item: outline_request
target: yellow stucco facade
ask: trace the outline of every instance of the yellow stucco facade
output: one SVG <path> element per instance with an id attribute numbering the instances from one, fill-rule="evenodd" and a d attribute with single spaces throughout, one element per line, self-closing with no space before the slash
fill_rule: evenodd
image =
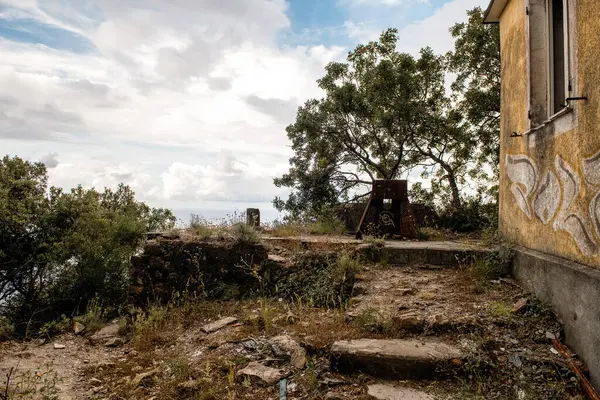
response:
<path id="1" fill-rule="evenodd" d="M 600 270 L 600 0 L 569 0 L 569 5 L 572 36 L 571 57 L 573 93 L 578 97 L 587 97 L 586 101 L 570 101 L 570 108 L 540 126 L 531 124 L 528 114 L 531 102 L 532 82 L 542 70 L 530 52 L 530 48 L 535 48 L 531 40 L 532 23 L 527 11 L 531 0 L 509 0 L 500 15 L 502 78 L 501 113 L 500 232 L 509 242 L 583 263 Z"/>

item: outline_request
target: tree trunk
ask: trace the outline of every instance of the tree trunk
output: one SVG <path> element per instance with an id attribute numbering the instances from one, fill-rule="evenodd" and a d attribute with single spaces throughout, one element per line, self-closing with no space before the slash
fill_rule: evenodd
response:
<path id="1" fill-rule="evenodd" d="M 447 178 L 451 189 L 452 197 L 452 204 L 455 209 L 459 210 L 462 206 L 459 189 L 457 184 L 455 174 L 448 165 L 448 168 L 445 168 L 447 172 Z"/>

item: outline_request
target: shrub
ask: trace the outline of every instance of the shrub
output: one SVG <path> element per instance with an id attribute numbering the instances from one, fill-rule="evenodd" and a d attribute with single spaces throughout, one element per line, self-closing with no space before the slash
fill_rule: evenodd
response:
<path id="1" fill-rule="evenodd" d="M 513 256 L 515 251 L 508 247 L 502 246 L 496 250 L 488 253 L 482 256 L 475 257 L 470 268 L 473 275 L 479 281 L 487 281 L 504 277 L 510 275 Z"/>
<path id="2" fill-rule="evenodd" d="M 135 199 L 133 191 L 127 185 L 119 185 L 116 190 L 106 189 L 102 192 L 84 189 L 80 186 L 68 192 L 47 185 L 47 172 L 44 165 L 6 156 L 0 160 L 0 289 L 1 317 L 7 318 L 18 334 L 33 333 L 48 322 L 81 313 L 96 295 L 103 299 L 105 308 L 114 313 L 127 297 L 128 277 L 131 256 L 137 251 L 146 231 L 172 227 L 176 219 L 169 210 L 151 208 Z M 47 323 L 43 333 L 50 334 L 57 330 L 57 326 Z"/>
<path id="3" fill-rule="evenodd" d="M 260 240 L 260 236 L 258 232 L 252 227 L 244 223 L 237 223 L 231 228 L 231 232 L 233 236 L 238 242 L 246 244 L 257 244 Z"/>
<path id="4" fill-rule="evenodd" d="M 212 236 L 212 231 L 209 226 L 208 222 L 202 216 L 195 214 L 191 214 L 191 217 L 189 226 L 189 230 L 196 235 L 201 238 L 208 238 Z"/>
<path id="5" fill-rule="evenodd" d="M 298 256 L 295 260 L 295 266 L 296 270 L 274 284 L 276 295 L 288 298 L 301 298 L 311 306 L 320 307 L 338 307 L 343 306 L 350 295 L 356 276 L 362 269 L 360 261 L 348 253 L 344 252 L 339 254 L 328 254 L 308 253 Z"/>

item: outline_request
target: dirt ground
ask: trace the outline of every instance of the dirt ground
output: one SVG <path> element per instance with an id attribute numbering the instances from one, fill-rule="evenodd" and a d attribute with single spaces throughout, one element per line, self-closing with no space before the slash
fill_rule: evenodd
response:
<path id="1" fill-rule="evenodd" d="M 14 367 L 8 386 L 10 398 L 56 399 L 276 399 L 279 395 L 279 383 L 270 384 L 239 374 L 241 370 L 254 360 L 277 370 L 287 381 L 287 399 L 368 399 L 367 386 L 381 380 L 363 374 L 341 375 L 331 369 L 329 350 L 335 340 L 363 338 L 433 338 L 459 347 L 467 354 L 459 369 L 433 380 L 401 382 L 405 386 L 418 388 L 439 399 L 583 399 L 577 380 L 562 358 L 550 345 L 549 334 L 561 336 L 561 327 L 554 315 L 525 293 L 510 278 L 481 283 L 466 267 L 444 268 L 428 265 L 365 265 L 346 307 L 323 309 L 308 307 L 301 299 L 251 299 L 239 301 L 190 302 L 182 305 L 151 310 L 150 315 L 136 317 L 118 347 L 106 347 L 104 342 L 91 343 L 89 333 L 61 335 L 41 345 L 38 341 L 0 343 L 0 385 L 6 385 L 6 375 Z M 273 344 L 273 337 L 282 335 L 289 337 L 307 353 L 303 368 L 292 366 L 294 354 Z M 205 333 L 201 328 L 206 324 L 231 315 L 238 321 L 212 333 Z M 55 348 L 55 344 L 64 345 L 62 349 Z"/>

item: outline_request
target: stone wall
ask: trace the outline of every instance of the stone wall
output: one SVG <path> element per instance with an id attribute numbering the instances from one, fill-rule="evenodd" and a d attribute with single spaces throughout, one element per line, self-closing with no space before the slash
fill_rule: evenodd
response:
<path id="1" fill-rule="evenodd" d="M 169 301 L 175 293 L 180 292 L 212 297 L 228 295 L 222 292 L 239 290 L 239 293 L 228 293 L 232 296 L 240 295 L 257 287 L 256 279 L 252 275 L 252 268 L 263 265 L 269 256 L 264 245 L 243 243 L 232 240 L 205 239 L 171 239 L 159 237 L 147 242 L 142 253 L 132 259 L 132 268 L 130 292 L 131 302 L 137 306 L 144 306 L 155 301 L 162 302 Z"/>

